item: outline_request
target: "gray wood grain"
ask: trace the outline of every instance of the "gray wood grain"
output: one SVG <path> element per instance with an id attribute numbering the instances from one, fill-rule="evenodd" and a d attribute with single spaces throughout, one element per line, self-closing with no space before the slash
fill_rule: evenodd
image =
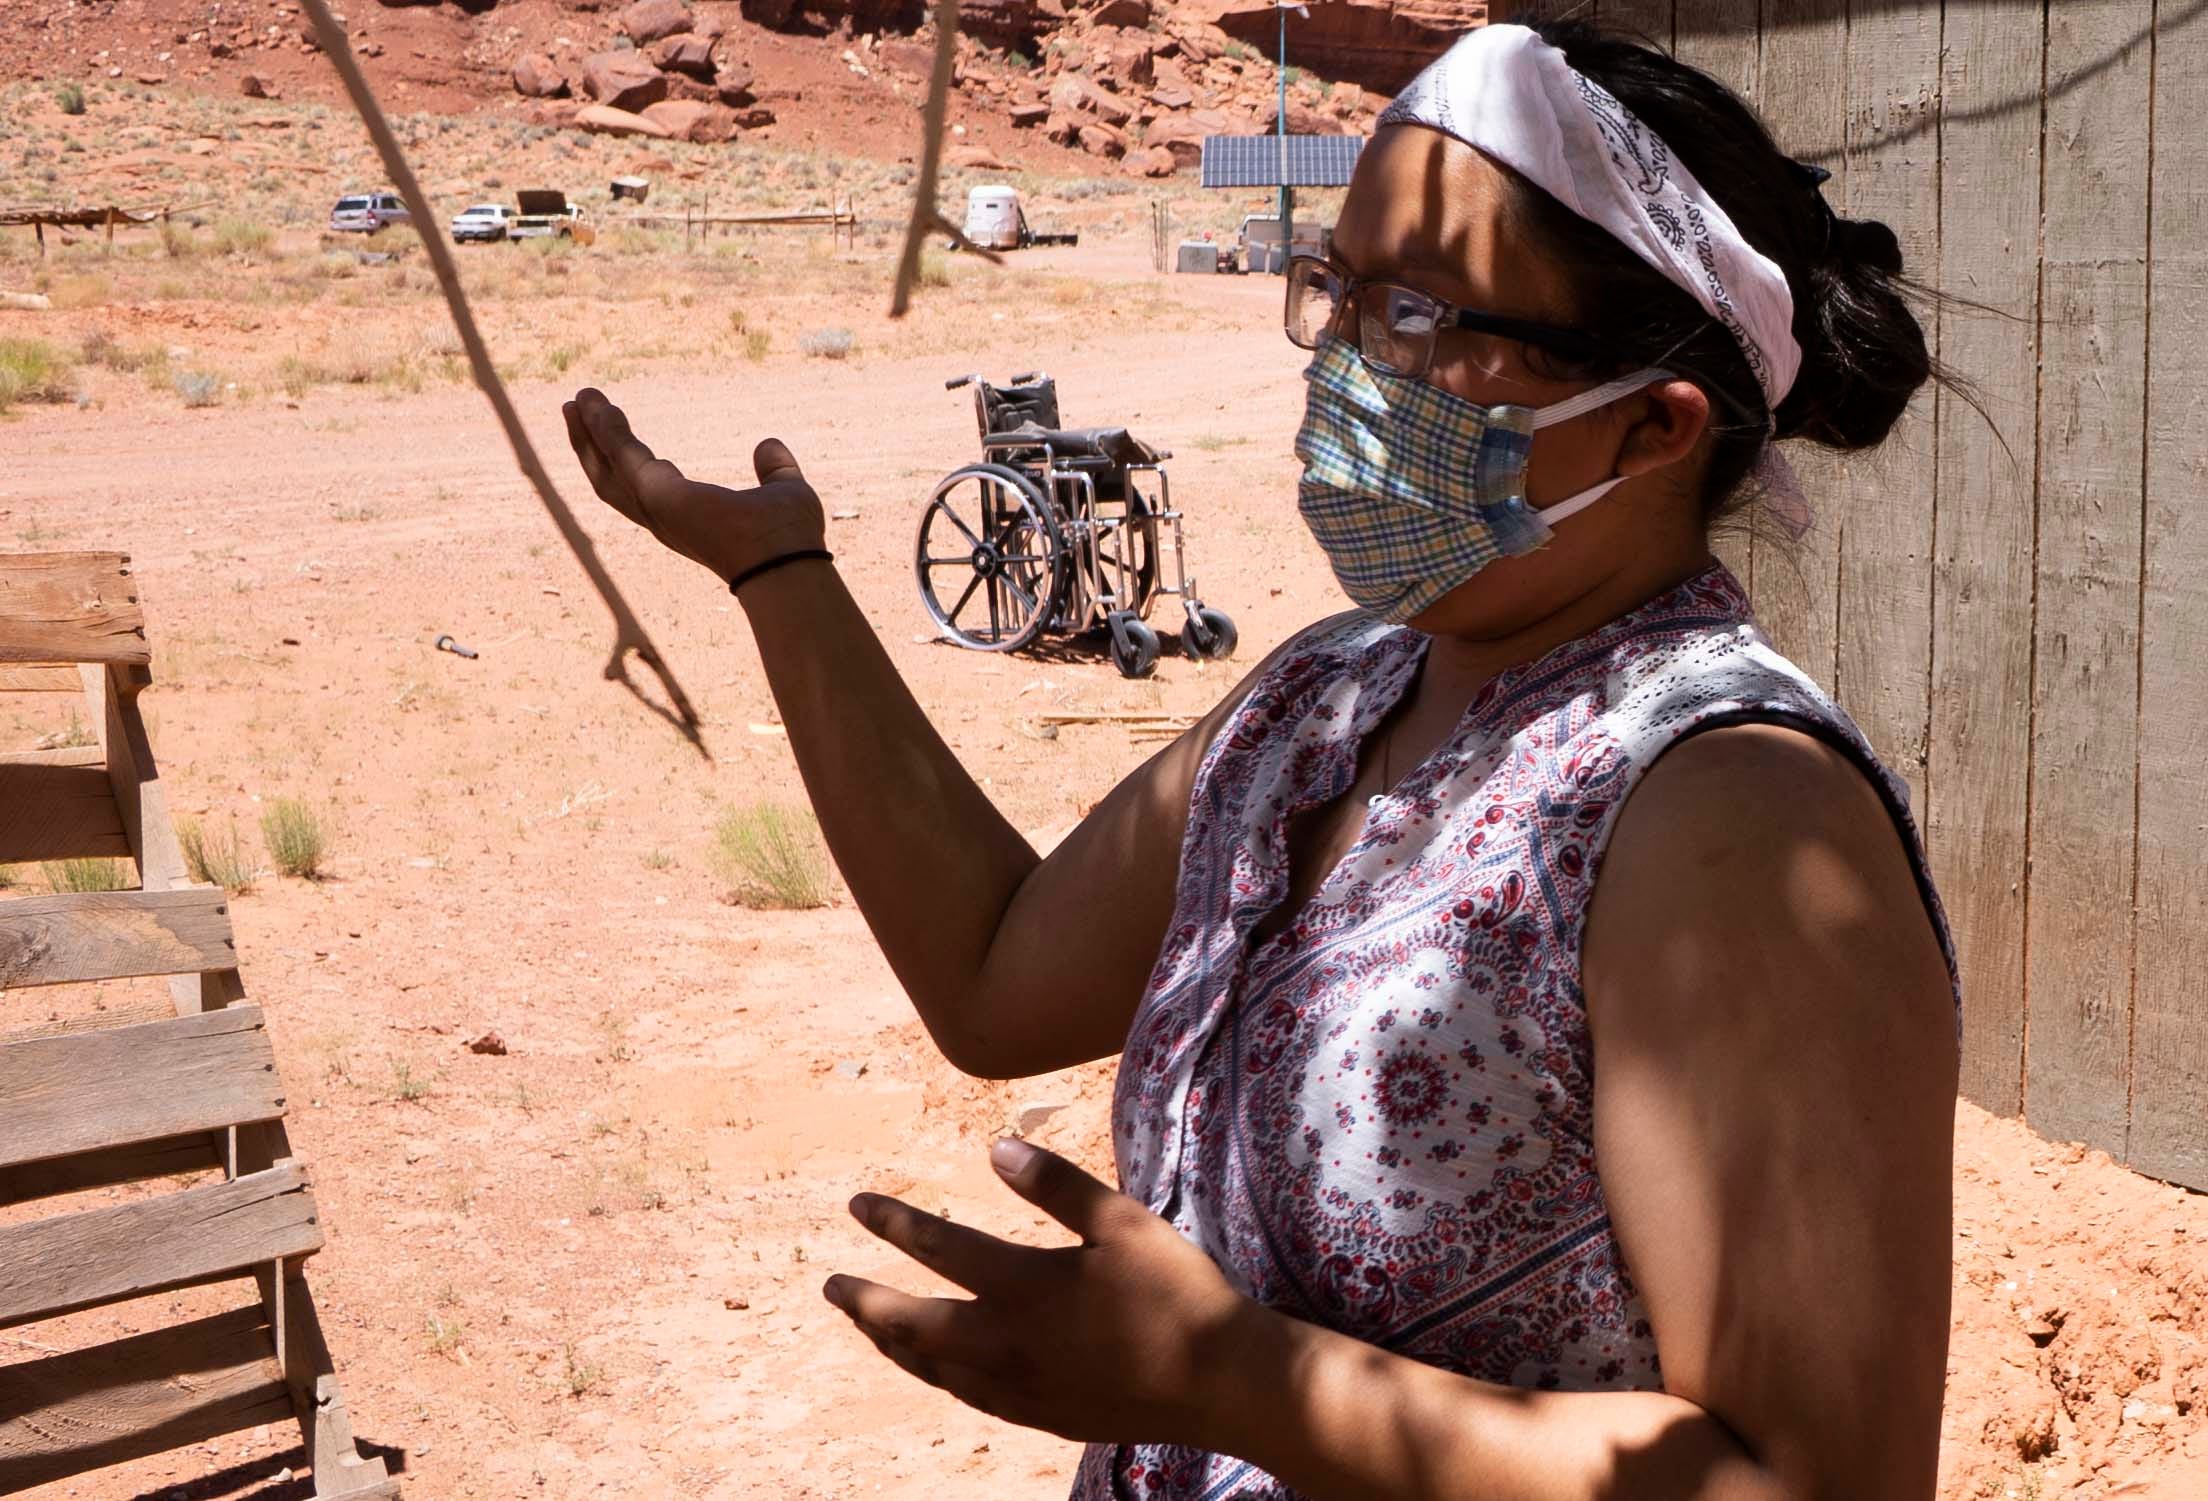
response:
<path id="1" fill-rule="evenodd" d="M 286 1164 L 236 1179 L 116 1206 L 0 1227 L 0 1328 L 230 1273 L 248 1274 L 279 1258 L 305 1255 L 321 1248 L 323 1238 L 304 1168 Z"/>
<path id="2" fill-rule="evenodd" d="M 128 857 L 130 850 L 112 788 L 102 765 L 67 765 L 0 762 L 0 864 L 64 859 L 85 856 Z"/>
<path id="3" fill-rule="evenodd" d="M 0 1045 L 0 1168 L 281 1116 L 284 1099 L 260 1008 L 248 1005 L 137 1025 Z"/>
<path id="4" fill-rule="evenodd" d="M 1940 194 L 1943 225 L 1937 285 L 2009 316 L 1951 307 L 1937 320 L 1941 356 L 1980 389 L 1985 416 L 1952 399 L 1942 403 L 1937 431 L 1933 604 L 1933 660 L 1924 815 L 1927 846 L 1954 931 L 1964 991 L 1961 1087 L 1965 1096 L 2001 1115 L 2022 1112 L 2027 773 L 2030 762 L 2034 512 L 2038 447 L 2038 263 L 2040 127 L 2037 100 L 2042 68 L 2043 18 L 2041 0 L 1993 0 L 1948 10 Z M 2000 108 L 2022 98 L 2030 108 Z"/>
<path id="5" fill-rule="evenodd" d="M 0 1367 L 0 1491 L 10 1495 L 29 1487 L 291 1417 L 291 1400 L 274 1358 L 273 1335 L 259 1304 L 82 1350 Z"/>
<path id="6" fill-rule="evenodd" d="M 141 976 L 195 973 L 237 965 L 225 893 L 210 888 L 30 896 L 0 903 L 0 989 Z"/>
<path id="7" fill-rule="evenodd" d="M 2134 940 L 2140 573 L 2146 311 L 2147 189 L 2150 51 L 2132 44 L 2149 26 L 2149 0 L 2064 0 L 2048 10 L 2039 526 L 2031 820 L 2026 1114 L 2041 1133 L 2122 1153 L 2125 1149 Z"/>
<path id="8" fill-rule="evenodd" d="M 2198 22 L 2181 35 L 2167 35 L 2156 53 L 2150 262 L 2150 361 L 2146 382 L 2146 508 L 2140 735 L 2139 919 L 2129 1160 L 2142 1171 L 2208 1189 L 2208 1003 L 2200 981 L 2208 972 L 2208 776 L 2203 775 L 2201 716 L 2208 703 L 2208 662 L 2200 647 L 2208 626 L 2208 352 L 2208 169 L 2197 146 L 2208 111 L 2208 27 Z"/>

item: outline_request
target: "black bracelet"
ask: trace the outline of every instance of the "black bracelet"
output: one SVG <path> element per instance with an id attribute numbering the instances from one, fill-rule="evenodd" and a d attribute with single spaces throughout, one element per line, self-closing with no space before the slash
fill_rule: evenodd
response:
<path id="1" fill-rule="evenodd" d="M 826 549 L 808 549 L 795 551 L 777 556 L 743 570 L 729 581 L 730 594 L 735 594 L 744 584 L 761 575 L 789 563 L 812 560 L 833 562 L 833 554 Z"/>

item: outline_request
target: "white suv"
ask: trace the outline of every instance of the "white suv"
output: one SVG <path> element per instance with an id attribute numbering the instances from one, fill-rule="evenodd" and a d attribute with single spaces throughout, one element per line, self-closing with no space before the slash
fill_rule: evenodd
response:
<path id="1" fill-rule="evenodd" d="M 508 237 L 509 225 L 515 214 L 508 206 L 500 204 L 481 204 L 466 209 L 452 220 L 449 230 L 455 243 L 476 240 L 505 241 Z"/>
<path id="2" fill-rule="evenodd" d="M 345 196 L 337 201 L 331 213 L 329 227 L 331 231 L 374 233 L 391 224 L 409 224 L 411 220 L 409 212 L 400 198 L 391 192 Z"/>

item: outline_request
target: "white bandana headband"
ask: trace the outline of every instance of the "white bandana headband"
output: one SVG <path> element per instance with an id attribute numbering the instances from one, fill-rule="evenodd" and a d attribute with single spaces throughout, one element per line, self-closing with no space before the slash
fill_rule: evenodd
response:
<path id="1" fill-rule="evenodd" d="M 1417 124 L 1451 135 L 1513 169 L 1573 211 L 1602 228 L 1689 295 L 1734 336 L 1772 412 L 1792 389 L 1803 355 L 1792 333 L 1794 302 L 1782 268 L 1753 247 L 1666 144 L 1607 91 L 1569 66 L 1564 54 L 1524 26 L 1490 25 L 1468 34 L 1422 71 L 1379 117 L 1378 125 Z M 1760 475 L 1782 523 L 1798 533 L 1808 527 L 1807 509 L 1785 459 L 1767 444 Z"/>

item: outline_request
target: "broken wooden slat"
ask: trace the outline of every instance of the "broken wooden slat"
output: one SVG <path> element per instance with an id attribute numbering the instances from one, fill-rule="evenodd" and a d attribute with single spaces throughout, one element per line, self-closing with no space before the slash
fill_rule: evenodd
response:
<path id="1" fill-rule="evenodd" d="M 28 897 L 0 903 L 0 989 L 144 976 L 185 974 L 236 967 L 236 955 L 224 892 L 208 887 L 163 891 L 96 892 Z"/>
<path id="2" fill-rule="evenodd" d="M 80 686 L 75 669 L 68 665 L 61 665 L 0 663 L 0 692 L 77 692 Z"/>
<path id="3" fill-rule="evenodd" d="M 82 745 L 4 752 L 0 752 L 0 765 L 15 766 L 104 766 L 104 756 L 98 745 Z M 76 686 L 74 669 L 71 669 L 72 687 Z"/>
<path id="4" fill-rule="evenodd" d="M 234 1179 L 116 1206 L 0 1228 L 0 1328 L 234 1273 L 243 1274 L 282 1258 L 306 1255 L 324 1243 L 305 1170 L 294 1163 Z"/>
<path id="5" fill-rule="evenodd" d="M 261 1307 L 256 1305 L 88 1348 L 0 1368 L 0 1465 L 0 1493 L 8 1494 L 91 1470 L 291 1417 L 290 1397 L 274 1357 L 273 1337 Z"/>
<path id="6" fill-rule="evenodd" d="M 283 1097 L 261 1011 L 255 1006 L 240 1006 L 154 1022 L 0 1046 L 0 1114 L 8 1128 L 0 1137 L 0 1167 L 281 1116 Z"/>
<path id="7" fill-rule="evenodd" d="M 106 1149 L 12 1167 L 0 1167 L 0 1207 L 68 1193 L 166 1177 L 189 1176 L 222 1168 L 224 1159 L 216 1147 L 221 1135 L 200 1131 L 188 1135 Z"/>
<path id="8" fill-rule="evenodd" d="M 100 765 L 67 765 L 0 763 L 0 864 L 92 856 L 128 857 L 131 851 L 107 771 Z"/>
<path id="9" fill-rule="evenodd" d="M 150 657 L 135 581 L 130 572 L 127 555 L 115 553 L 0 554 L 0 661 L 46 664 L 100 662 L 149 663 Z"/>

